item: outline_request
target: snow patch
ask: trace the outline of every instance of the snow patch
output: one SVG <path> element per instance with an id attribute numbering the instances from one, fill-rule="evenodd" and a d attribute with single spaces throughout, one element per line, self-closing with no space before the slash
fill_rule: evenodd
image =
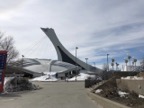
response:
<path id="1" fill-rule="evenodd" d="M 118 93 L 120 97 L 124 97 L 130 93 L 128 93 L 120 91 L 118 91 Z"/>
<path id="2" fill-rule="evenodd" d="M 57 77 L 56 79 L 56 73 L 58 72 L 42 72 L 45 74 L 42 76 L 34 78 L 31 80 L 29 81 L 58 81 Z M 68 78 L 65 80 L 70 81 L 83 81 L 89 78 L 95 79 L 95 77 L 95 75 L 90 75 L 85 73 L 81 73 L 78 75 L 73 77 L 68 79 Z M 97 77 L 96 79 L 99 80 L 101 80 L 101 77 Z"/>
<path id="3" fill-rule="evenodd" d="M 10 92 L 14 92 L 28 90 L 34 90 L 39 89 L 39 87 L 35 85 L 28 81 L 28 79 L 21 77 L 5 77 L 4 84 L 4 93 Z"/>
<path id="4" fill-rule="evenodd" d="M 140 98 L 144 98 L 144 95 L 140 95 L 140 93 L 138 97 Z"/>
<path id="5" fill-rule="evenodd" d="M 80 74 L 72 78 L 66 80 L 71 81 L 75 81 L 75 80 L 79 81 L 83 81 L 88 78 L 92 76 L 89 75 L 84 73 L 80 73 Z"/>
<path id="6" fill-rule="evenodd" d="M 144 80 L 144 78 L 142 77 L 132 76 L 134 77 L 130 76 L 126 76 L 128 77 L 121 77 L 121 79 L 128 80 Z"/>
<path id="7" fill-rule="evenodd" d="M 43 72 L 45 75 L 31 79 L 30 81 L 58 81 L 58 79 L 56 77 L 56 72 Z"/>
<path id="8" fill-rule="evenodd" d="M 5 85 L 5 84 L 15 78 L 16 77 L 5 77 L 4 80 L 4 87 Z"/>
<path id="9" fill-rule="evenodd" d="M 102 89 L 98 89 L 94 92 L 97 93 L 99 93 L 103 91 Z"/>

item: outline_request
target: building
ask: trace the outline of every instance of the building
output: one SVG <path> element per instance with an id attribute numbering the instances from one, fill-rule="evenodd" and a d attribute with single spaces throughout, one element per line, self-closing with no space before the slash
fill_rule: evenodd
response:
<path id="1" fill-rule="evenodd" d="M 54 72 L 58 73 L 56 74 L 57 76 L 55 77 L 59 78 L 72 77 L 79 73 L 80 69 L 81 69 L 80 67 L 76 67 L 76 66 L 69 63 L 64 62 L 56 60 L 46 59 L 36 59 L 28 58 L 24 58 L 19 62 L 15 63 L 15 67 L 19 68 L 20 69 L 24 72 L 30 74 L 34 77 L 40 76 L 42 75 L 46 72 Z"/>
<path id="2" fill-rule="evenodd" d="M 59 62 L 60 61 L 61 61 L 69 63 L 80 67 L 85 70 L 93 72 L 101 72 L 101 69 L 94 67 L 82 61 L 76 57 L 76 55 L 74 56 L 67 50 L 66 49 L 60 42 L 56 35 L 55 31 L 53 30 L 55 29 L 49 28 L 41 28 L 43 32 L 47 35 L 53 44 L 57 52 Z"/>
<path id="3" fill-rule="evenodd" d="M 128 66 L 124 66 L 123 70 L 121 71 L 140 71 L 141 67 L 139 66 L 135 66 L 132 65 Z"/>
<path id="4" fill-rule="evenodd" d="M 98 68 L 92 66 L 84 62 L 79 59 L 78 59 L 76 55 L 74 56 L 67 50 L 64 47 L 60 42 L 57 37 L 53 29 L 45 28 L 41 28 L 43 32 L 47 35 L 53 44 L 57 52 L 58 58 L 58 60 L 42 59 L 22 58 L 21 62 L 17 63 L 16 67 L 22 70 L 26 73 L 30 74 L 34 77 L 42 75 L 45 72 L 57 72 L 57 77 L 61 78 L 70 77 L 77 75 L 81 69 L 83 70 L 87 70 L 87 72 L 90 71 L 88 72 L 100 73 L 102 70 Z"/>

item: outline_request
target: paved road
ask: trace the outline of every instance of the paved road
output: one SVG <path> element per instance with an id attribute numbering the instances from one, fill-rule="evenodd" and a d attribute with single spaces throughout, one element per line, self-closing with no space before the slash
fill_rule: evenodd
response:
<path id="1" fill-rule="evenodd" d="M 86 91 L 84 88 L 84 82 L 39 82 L 35 83 L 42 87 L 44 88 L 42 89 L 29 92 L 15 93 L 14 94 L 0 95 L 0 108 L 97 108 L 96 103 L 89 98 L 86 93 Z"/>

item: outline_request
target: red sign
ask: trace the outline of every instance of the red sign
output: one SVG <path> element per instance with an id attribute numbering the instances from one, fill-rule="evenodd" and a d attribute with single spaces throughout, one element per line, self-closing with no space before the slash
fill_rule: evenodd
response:
<path id="1" fill-rule="evenodd" d="M 3 92 L 4 79 L 6 67 L 6 61 L 7 55 L 7 51 L 0 51 L 0 92 Z"/>

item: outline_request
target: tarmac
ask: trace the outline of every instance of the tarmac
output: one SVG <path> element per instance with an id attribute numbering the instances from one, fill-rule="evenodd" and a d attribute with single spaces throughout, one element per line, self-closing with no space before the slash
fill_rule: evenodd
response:
<path id="1" fill-rule="evenodd" d="M 89 98 L 89 97 L 85 88 L 84 87 L 84 82 L 34 82 L 34 84 L 38 85 L 43 88 L 42 89 L 31 91 L 27 91 L 11 93 L 0 94 L 0 108 L 99 108 L 95 102 Z"/>

